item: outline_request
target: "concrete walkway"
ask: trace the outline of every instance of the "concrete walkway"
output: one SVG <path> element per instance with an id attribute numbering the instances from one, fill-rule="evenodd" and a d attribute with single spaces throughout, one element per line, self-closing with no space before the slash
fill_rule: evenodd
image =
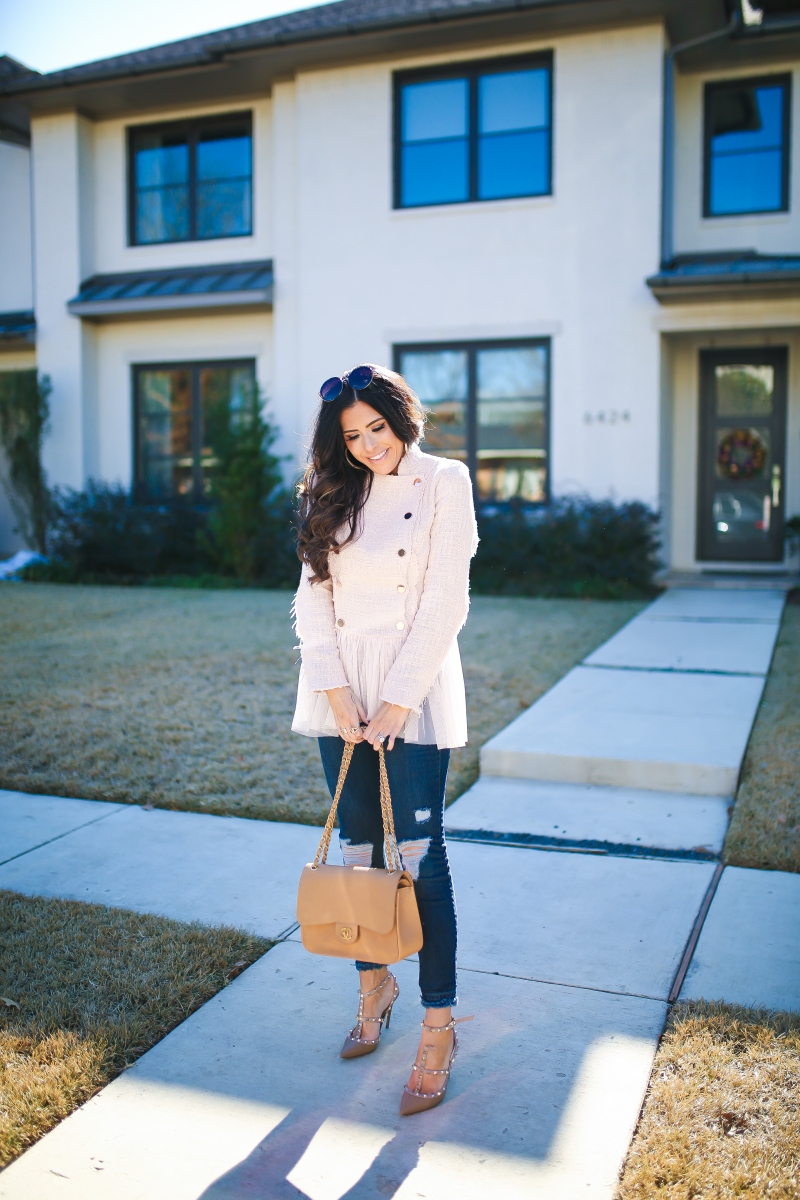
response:
<path id="1" fill-rule="evenodd" d="M 686 946 L 715 874 L 733 788 L 777 628 L 783 597 L 766 591 L 709 602 L 703 593 L 668 593 L 576 670 L 594 704 L 559 718 L 558 686 L 490 744 L 483 760 L 494 770 L 449 809 L 450 851 L 459 908 L 460 1012 L 477 1014 L 461 1035 L 462 1051 L 445 1104 L 427 1115 L 400 1121 L 396 1105 L 418 1038 L 415 964 L 396 968 L 403 995 L 377 1054 L 346 1063 L 336 1053 L 355 1012 L 356 980 L 351 964 L 306 955 L 293 932 L 293 901 L 299 867 L 313 855 L 320 831 L 305 827 L 0 792 L 0 888 L 115 904 L 174 917 L 238 925 L 281 941 L 274 949 L 0 1175 L 0 1198 L 15 1200 L 241 1200 L 259 1198 L 483 1200 L 488 1196 L 566 1200 L 589 1194 L 610 1199 L 636 1122 L 676 976 L 686 965 Z M 800 961 L 792 924 L 800 913 L 800 877 L 727 868 L 722 876 L 681 994 L 800 1008 Z M 604 742 L 591 729 L 631 675 L 654 696 L 638 747 L 607 719 Z M 730 733 L 722 748 L 688 736 L 706 683 L 723 678 Z M 681 712 L 664 701 L 676 677 L 695 700 Z M 727 628 L 737 625 L 737 671 L 724 670 Z M 670 741 L 690 749 L 670 758 L 662 750 Z M 517 761 L 525 766 L 503 777 L 496 767 Z M 707 643 L 697 633 L 698 624 L 714 627 Z M 647 729 L 663 740 L 646 743 Z"/>

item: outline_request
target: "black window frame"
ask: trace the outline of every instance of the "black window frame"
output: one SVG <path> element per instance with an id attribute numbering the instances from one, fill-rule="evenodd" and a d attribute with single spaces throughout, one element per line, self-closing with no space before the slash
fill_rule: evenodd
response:
<path id="1" fill-rule="evenodd" d="M 488 58 L 395 72 L 393 78 L 393 209 L 403 211 L 439 207 L 456 204 L 481 204 L 500 203 L 511 200 L 533 199 L 553 195 L 554 87 L 554 54 L 551 49 L 523 55 L 498 58 Z M 537 68 L 548 67 L 548 102 L 549 120 L 548 175 L 549 186 L 547 192 L 525 193 L 517 196 L 482 198 L 478 196 L 478 79 L 482 75 Z M 407 84 L 450 79 L 467 78 L 469 86 L 469 120 L 468 137 L 469 169 L 469 196 L 464 200 L 448 200 L 419 205 L 403 205 L 402 200 L 402 88 Z"/>
<path id="2" fill-rule="evenodd" d="M 226 113 L 218 113 L 198 118 L 133 125 L 127 127 L 127 187 L 128 209 L 128 245 L 132 247 L 148 247 L 201 241 L 206 242 L 253 236 L 254 214 L 254 195 L 253 114 L 251 109 Z M 200 133 L 214 128 L 247 121 L 251 146 L 250 159 L 251 215 L 249 231 L 242 233 L 221 235 L 217 238 L 197 238 L 197 203 L 196 148 Z M 169 239 L 156 242 L 139 242 L 136 238 L 136 199 L 135 142 L 138 134 L 168 132 L 174 134 L 186 133 L 189 150 L 189 236 L 185 238 Z"/>
<path id="3" fill-rule="evenodd" d="M 791 112 L 791 93 L 792 77 L 790 73 L 783 73 L 710 81 L 705 84 L 703 103 L 703 219 L 721 220 L 752 216 L 767 216 L 790 211 Z M 782 149 L 781 207 L 776 209 L 763 209 L 745 210 L 729 213 L 715 213 L 711 211 L 711 102 L 715 93 L 733 87 L 754 87 L 783 85 Z"/>
<path id="4" fill-rule="evenodd" d="M 539 501 L 522 501 L 527 508 L 544 508 L 552 501 L 551 477 L 552 339 L 549 335 L 523 338 L 450 340 L 395 343 L 392 348 L 394 369 L 400 374 L 403 353 L 431 353 L 445 351 L 467 351 L 468 383 L 466 406 L 466 462 L 472 480 L 476 506 L 479 510 L 509 507 L 512 501 L 480 500 L 477 488 L 478 446 L 477 393 L 477 355 L 478 351 L 545 347 L 547 354 L 543 450 L 546 467 L 544 498 Z M 494 457 L 503 458 L 503 451 L 493 452 Z"/>
<path id="5" fill-rule="evenodd" d="M 193 461 L 192 474 L 192 494 L 187 498 L 195 507 L 207 503 L 203 480 L 203 472 L 201 460 L 202 442 L 202 405 L 200 389 L 200 372 L 207 368 L 252 369 L 254 385 L 258 387 L 257 362 L 254 357 L 229 359 L 225 358 L 149 362 L 132 364 L 133 480 L 133 494 L 140 503 L 160 505 L 178 503 L 182 498 L 174 493 L 168 497 L 153 497 L 144 486 L 141 472 L 140 403 L 140 376 L 147 371 L 186 371 L 190 373 L 191 403 L 191 452 Z"/>

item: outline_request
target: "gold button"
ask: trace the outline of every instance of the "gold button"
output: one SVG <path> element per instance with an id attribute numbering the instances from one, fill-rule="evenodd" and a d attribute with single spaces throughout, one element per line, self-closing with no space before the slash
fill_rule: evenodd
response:
<path id="1" fill-rule="evenodd" d="M 396 627 L 399 631 L 400 630 L 404 629 L 404 622 L 400 621 L 396 622 Z"/>
<path id="2" fill-rule="evenodd" d="M 398 556 L 403 557 L 406 553 L 404 549 L 400 549 L 399 551 L 398 549 Z"/>
<path id="3" fill-rule="evenodd" d="M 416 478 L 413 482 L 413 486 L 417 486 L 421 485 L 421 481 L 422 482 L 420 478 Z"/>
<path id="4" fill-rule="evenodd" d="M 405 585 L 401 584 L 397 586 L 397 591 L 400 593 L 404 593 L 406 589 L 405 590 Z"/>
<path id="5" fill-rule="evenodd" d="M 337 623 L 339 627 L 343 627 L 344 625 L 344 621 L 341 619 L 340 618 L 337 622 Z"/>

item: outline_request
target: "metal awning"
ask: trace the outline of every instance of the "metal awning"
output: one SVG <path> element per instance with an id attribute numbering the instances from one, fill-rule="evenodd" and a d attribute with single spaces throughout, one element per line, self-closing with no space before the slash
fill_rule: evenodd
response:
<path id="1" fill-rule="evenodd" d="M 671 263 L 646 281 L 654 296 L 663 304 L 710 300 L 755 299 L 794 295 L 800 297 L 800 256 L 788 255 L 772 256 L 759 254 L 753 250 L 720 254 L 676 256 Z"/>
<path id="2" fill-rule="evenodd" d="M 77 316 L 89 319 L 105 320 L 138 314 L 181 313 L 200 310 L 240 308 L 268 308 L 272 306 L 273 276 L 271 259 L 250 262 L 146 271 L 94 276 L 82 283 L 78 295 L 67 303 L 68 310 Z"/>
<path id="3" fill-rule="evenodd" d="M 20 311 L 0 313 L 0 347 L 7 349 L 12 347 L 17 348 L 20 344 L 29 345 L 35 344 L 36 328 L 36 323 L 33 311 Z"/>

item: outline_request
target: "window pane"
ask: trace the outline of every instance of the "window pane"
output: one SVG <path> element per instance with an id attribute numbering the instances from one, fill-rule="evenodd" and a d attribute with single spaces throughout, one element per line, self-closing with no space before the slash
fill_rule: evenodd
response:
<path id="1" fill-rule="evenodd" d="M 465 201 L 469 195 L 468 141 L 468 82 L 464 79 L 407 85 L 401 89 L 401 202 L 403 206 L 410 206 Z"/>
<path id="2" fill-rule="evenodd" d="M 191 495 L 193 482 L 193 461 L 191 447 L 191 379 L 189 370 L 159 370 L 139 372 L 139 483 L 146 495 L 153 499 L 167 499 L 173 495 Z"/>
<path id="3" fill-rule="evenodd" d="M 712 158 L 710 183 L 711 201 L 710 209 L 713 215 L 781 210 L 782 201 L 782 153 L 778 151 L 762 151 L 755 153 L 729 154 Z"/>
<path id="4" fill-rule="evenodd" d="M 156 133 L 144 133 L 136 137 L 134 163 L 136 192 L 135 211 L 135 242 L 144 244 L 185 239 L 189 237 L 189 150 L 185 134 L 175 135 Z"/>
<path id="5" fill-rule="evenodd" d="M 213 183 L 200 183 L 197 187 L 197 239 L 246 235 L 251 232 L 251 181 L 247 179 Z"/>
<path id="6" fill-rule="evenodd" d="M 405 85 L 402 89 L 402 139 L 404 143 L 466 136 L 468 131 L 468 82 L 465 78 Z"/>
<path id="7" fill-rule="evenodd" d="M 773 404 L 774 380 L 774 367 L 767 365 L 760 366 L 748 365 L 721 365 L 715 367 L 716 391 L 716 412 L 718 416 L 729 417 L 758 415 L 763 416 L 771 415 Z"/>
<path id="8" fill-rule="evenodd" d="M 479 199 L 489 199 L 518 196 L 547 194 L 550 190 L 549 167 L 549 134 L 543 130 L 538 132 L 499 134 L 481 137 L 479 143 Z"/>
<path id="9" fill-rule="evenodd" d="M 549 125 L 549 71 L 546 67 L 533 70 L 480 76 L 479 85 L 479 130 L 481 134 L 545 128 Z"/>
<path id="10" fill-rule="evenodd" d="M 166 187 L 143 190 L 138 193 L 136 203 L 136 242 L 142 244 L 184 240 L 189 237 L 189 189 L 185 187 Z"/>
<path id="11" fill-rule="evenodd" d="M 712 91 L 709 106 L 709 119 L 711 124 L 709 209 L 713 215 L 780 210 L 783 202 L 783 109 L 784 89 L 782 85 L 759 87 L 733 85 Z"/>
<path id="12" fill-rule="evenodd" d="M 253 365 L 231 367 L 223 366 L 203 367 L 200 371 L 200 397 L 203 423 L 201 457 L 204 492 L 210 491 L 210 473 L 217 464 L 220 453 L 224 451 L 227 440 L 248 421 L 251 410 L 250 406 L 255 393 L 255 376 Z"/>
<path id="13" fill-rule="evenodd" d="M 468 171 L 468 148 L 467 139 L 458 141 L 425 143 L 404 147 L 402 153 L 402 193 L 401 198 L 403 206 L 412 206 L 466 201 L 469 194 Z"/>
<path id="14" fill-rule="evenodd" d="M 541 346 L 481 350 L 477 351 L 477 394 L 478 450 L 477 486 L 479 498 L 485 501 L 506 501 L 514 498 L 530 502 L 542 502 L 546 499 L 547 477 L 546 443 L 547 349 Z"/>
<path id="15" fill-rule="evenodd" d="M 466 460 L 466 406 L 468 394 L 468 354 L 463 349 L 450 351 L 408 352 L 401 354 L 400 371 L 429 413 L 429 422 L 426 428 L 424 448 L 428 453 Z"/>
<path id="16" fill-rule="evenodd" d="M 209 133 L 201 135 L 197 147 L 197 178 L 201 181 L 210 180 L 251 178 L 251 139 L 249 135 L 227 136 L 215 136 Z"/>

